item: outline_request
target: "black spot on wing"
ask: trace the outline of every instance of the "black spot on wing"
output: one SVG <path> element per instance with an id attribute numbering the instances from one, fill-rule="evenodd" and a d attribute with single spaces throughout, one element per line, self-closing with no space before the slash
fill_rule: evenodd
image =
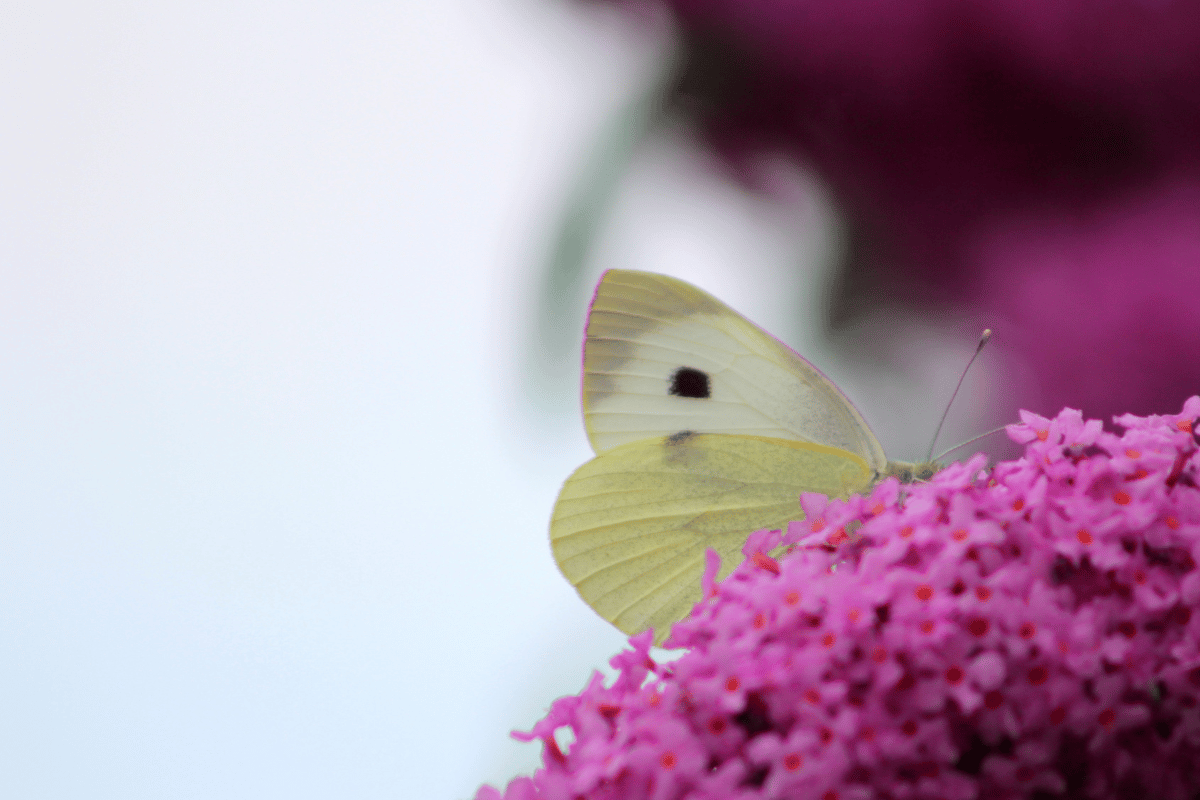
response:
<path id="1" fill-rule="evenodd" d="M 693 440 L 697 435 L 696 431 L 684 430 L 668 435 L 664 440 L 665 448 L 663 452 L 665 463 L 669 465 L 675 470 L 689 470 L 696 469 L 708 456 L 703 450 L 695 448 Z"/>
<path id="2" fill-rule="evenodd" d="M 701 370 L 689 367 L 681 367 L 673 373 L 670 379 L 669 395 L 676 396 L 703 399 L 711 398 L 711 389 L 709 376 Z"/>
<path id="3" fill-rule="evenodd" d="M 696 435 L 696 432 L 684 430 L 686 431 L 680 431 L 670 435 L 666 439 L 666 444 L 669 446 L 678 446 L 683 444 Z"/>

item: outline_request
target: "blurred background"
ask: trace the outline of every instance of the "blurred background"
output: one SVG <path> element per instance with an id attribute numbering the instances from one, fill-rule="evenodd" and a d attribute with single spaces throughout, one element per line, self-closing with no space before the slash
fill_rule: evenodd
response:
<path id="1" fill-rule="evenodd" d="M 998 334 L 965 383 L 941 442 L 957 443 L 1013 418 L 1018 405 L 1049 413 L 1069 402 L 1090 415 L 1176 410 L 1197 383 L 1195 290 L 1200 214 L 1192 171 L 1195 15 L 1170 3 L 1117 3 L 1085 25 L 1081 5 L 1063 0 L 1030 22 L 1001 2 L 814 4 L 796 18 L 741 13 L 736 3 L 589 3 L 554 0 L 451 0 L 439 3 L 11 3 L 0 38 L 0 585 L 0 798 L 471 797 L 481 782 L 501 783 L 536 766 L 540 748 L 511 741 L 620 648 L 624 638 L 585 607 L 552 564 L 545 526 L 562 479 L 590 456 L 578 412 L 578 347 L 591 284 L 609 266 L 667 272 L 697 283 L 807 355 L 855 399 L 893 458 L 918 459 L 983 326 Z"/>

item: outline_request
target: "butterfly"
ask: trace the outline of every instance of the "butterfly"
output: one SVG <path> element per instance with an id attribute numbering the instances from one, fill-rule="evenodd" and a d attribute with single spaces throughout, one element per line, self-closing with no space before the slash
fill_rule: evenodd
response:
<path id="1" fill-rule="evenodd" d="M 586 431 L 596 456 L 568 477 L 557 499 L 550 525 L 551 546 L 558 566 L 586 602 L 605 619 L 630 636 L 653 627 L 657 644 L 665 639 L 671 624 L 685 617 L 700 599 L 705 550 L 711 546 L 722 556 L 722 578 L 742 560 L 741 549 L 750 533 L 762 529 L 779 529 L 804 516 L 798 501 L 801 492 L 817 492 L 837 497 L 865 491 L 887 475 L 906 481 L 932 473 L 931 465 L 889 462 L 877 438 L 846 396 L 811 363 L 717 299 L 686 282 L 660 274 L 611 269 L 601 276 L 588 314 L 583 353 L 582 402 Z"/>

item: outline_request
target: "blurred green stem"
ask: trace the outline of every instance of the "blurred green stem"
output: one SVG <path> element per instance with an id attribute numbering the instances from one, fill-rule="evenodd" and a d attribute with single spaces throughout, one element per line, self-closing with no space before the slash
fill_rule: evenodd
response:
<path id="1" fill-rule="evenodd" d="M 602 129 L 567 199 L 542 271 L 536 320 L 527 346 L 524 375 L 526 405 L 534 415 L 564 413 L 575 401 L 579 357 L 576 351 L 579 338 L 578 322 L 593 281 L 588 265 L 595 244 L 614 207 L 620 187 L 638 147 L 666 117 L 665 99 L 678 74 L 677 57 L 669 56 L 655 83 L 618 110 Z"/>

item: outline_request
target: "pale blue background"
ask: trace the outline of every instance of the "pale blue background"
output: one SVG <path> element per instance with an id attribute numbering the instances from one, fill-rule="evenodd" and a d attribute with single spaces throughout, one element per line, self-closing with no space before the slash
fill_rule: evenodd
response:
<path id="1" fill-rule="evenodd" d="M 468 798 L 482 780 L 501 781 L 534 766 L 538 748 L 509 742 L 508 730 L 531 725 L 555 696 L 576 690 L 623 639 L 584 608 L 550 561 L 545 527 L 560 481 L 589 454 L 573 409 L 535 415 L 518 381 L 538 274 L 562 201 L 599 128 L 655 74 L 668 34 L 583 5 L 543 1 L 73 3 L 8 2 L 0 32 L 0 784 L 0 798 Z M 822 352 L 802 320 L 819 314 L 821 273 L 793 269 L 822 262 L 835 245 L 826 204 L 802 175 L 794 176 L 795 202 L 772 205 L 746 197 L 714 175 L 703 155 L 668 136 L 641 152 L 591 269 L 631 265 L 689 276 L 809 351 Z M 896 456 L 916 456 L 932 425 L 917 398 L 948 393 L 963 347 L 929 333 L 914 376 L 831 370 L 863 404 Z"/>

